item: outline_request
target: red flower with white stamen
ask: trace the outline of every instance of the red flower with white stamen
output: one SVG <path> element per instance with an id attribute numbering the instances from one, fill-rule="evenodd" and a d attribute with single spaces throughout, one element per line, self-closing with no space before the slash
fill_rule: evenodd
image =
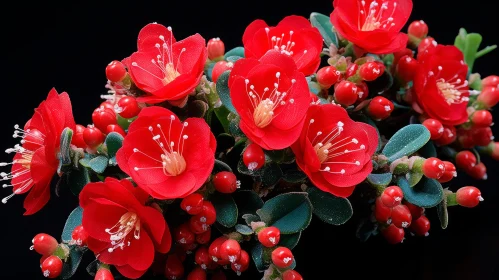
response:
<path id="1" fill-rule="evenodd" d="M 469 98 L 469 93 L 467 77 L 468 68 L 464 61 L 464 57 L 462 52 L 454 46 L 447 46 L 439 45 L 433 50 L 424 56 L 424 59 L 420 61 L 414 80 L 415 95 L 419 105 L 429 117 L 437 120 L 446 125 L 458 125 L 468 121 L 468 115 L 466 110 Z"/>
<path id="2" fill-rule="evenodd" d="M 241 59 L 236 62 L 229 78 L 230 95 L 236 110 L 241 118 L 240 127 L 250 140 L 265 149 L 270 150 L 282 149 L 290 146 L 299 136 L 310 101 L 310 94 L 305 76 L 299 72 L 292 58 L 277 51 L 270 51 L 258 60 L 254 59 Z"/>
<path id="3" fill-rule="evenodd" d="M 269 27 L 265 21 L 261 20 L 255 20 L 247 27 L 243 36 L 243 42 L 245 50 L 245 57 L 258 59 L 270 50 L 276 50 L 293 58 L 300 72 L 307 76 L 314 74 L 317 70 L 320 64 L 320 54 L 322 50 L 323 40 L 317 28 L 311 26 L 311 23 L 304 17 L 294 15 L 286 17 L 275 27 Z"/>
<path id="4" fill-rule="evenodd" d="M 71 103 L 67 93 L 58 94 L 56 90 L 52 89 L 49 93 L 47 99 L 40 104 L 35 110 L 33 117 L 21 128 L 16 124 L 13 138 L 22 138 L 21 145 L 17 145 L 13 148 L 5 150 L 8 153 L 16 153 L 12 163 L 0 163 L 0 166 L 12 165 L 11 173 L 0 173 L 1 181 L 11 181 L 10 184 L 4 184 L 3 187 L 13 187 L 13 193 L 1 200 L 4 203 L 15 195 L 21 194 L 29 192 L 24 202 L 24 207 L 26 211 L 23 215 L 30 215 L 40 210 L 48 201 L 50 197 L 50 183 L 53 176 L 56 172 L 59 164 L 57 154 L 59 150 L 62 131 L 67 127 L 74 131 L 76 127 L 73 117 Z"/>
<path id="5" fill-rule="evenodd" d="M 347 197 L 351 195 L 356 185 L 362 182 L 369 175 L 372 170 L 371 158 L 377 148 L 378 142 L 376 130 L 371 126 L 367 124 L 351 120 L 346 110 L 339 106 L 333 104 L 319 105 L 310 106 L 300 138 L 291 147 L 296 157 L 297 164 L 309 178 L 315 186 L 324 191 L 340 197 Z"/>
<path id="6" fill-rule="evenodd" d="M 138 38 L 138 51 L 134 53 L 128 58 L 124 60 L 133 81 L 137 87 L 150 94 L 137 98 L 137 102 L 145 102 L 151 104 L 167 101 L 176 106 L 182 106 L 186 102 L 188 94 L 192 93 L 201 80 L 207 56 L 205 40 L 201 35 L 197 34 L 191 36 L 181 41 L 176 42 L 171 27 L 166 27 L 162 25 L 153 23 L 145 26 L 140 32 Z"/>
<path id="7" fill-rule="evenodd" d="M 411 0 L 334 0 L 333 4 L 334 8 L 330 18 L 333 25 L 338 33 L 352 43 L 370 53 L 381 54 L 391 53 L 402 50 L 407 46 L 408 36 L 400 31 L 408 20 L 411 13 L 413 4 Z"/>
<path id="8" fill-rule="evenodd" d="M 144 274 L 153 262 L 155 251 L 162 253 L 167 253 L 171 246 L 171 234 L 162 214 L 157 210 L 144 204 L 149 196 L 142 189 L 134 187 L 132 183 L 125 179 L 120 181 L 113 178 L 107 178 L 105 182 L 91 183 L 85 186 L 79 195 L 80 205 L 83 209 L 83 215 L 82 224 L 88 234 L 87 244 L 89 249 L 93 251 L 99 261 L 107 264 L 114 265 L 123 276 L 134 279 L 138 278 Z"/>
<path id="9" fill-rule="evenodd" d="M 122 147 L 117 154 L 117 161 L 121 169 L 133 178 L 138 185 L 153 197 L 159 199 L 169 199 L 182 198 L 198 190 L 207 180 L 214 166 L 214 155 L 216 148 L 216 141 L 209 127 L 202 118 L 188 118 L 182 123 L 175 114 L 164 108 L 154 106 L 143 109 L 136 120 L 130 126 Z"/>

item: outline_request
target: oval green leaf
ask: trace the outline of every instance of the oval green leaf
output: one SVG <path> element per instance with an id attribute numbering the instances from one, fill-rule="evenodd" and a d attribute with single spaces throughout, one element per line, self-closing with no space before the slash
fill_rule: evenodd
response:
<path id="1" fill-rule="evenodd" d="M 228 60 L 229 57 L 231 57 L 235 56 L 243 58 L 245 57 L 244 54 L 245 51 L 243 47 L 239 46 L 240 47 L 236 47 L 230 50 L 225 53 L 224 58 L 226 60 Z"/>
<path id="2" fill-rule="evenodd" d="M 441 185 L 438 181 L 433 179 L 429 179 L 425 177 L 415 186 L 411 188 L 411 187 L 406 178 L 400 177 L 397 182 L 399 187 L 403 190 L 404 195 L 404 199 L 413 204 L 420 207 L 429 208 L 436 206 L 442 201 L 444 197 L 443 190 Z"/>
<path id="3" fill-rule="evenodd" d="M 272 186 L 278 183 L 278 182 L 283 176 L 283 175 L 282 171 L 278 163 L 272 161 L 268 164 L 265 165 L 262 169 L 261 177 L 262 181 L 262 183 L 266 186 Z"/>
<path id="4" fill-rule="evenodd" d="M 433 141 L 429 140 L 419 151 L 420 152 L 418 152 L 421 157 L 428 158 L 433 157 L 437 157 L 437 152 L 434 144 Z"/>
<path id="5" fill-rule="evenodd" d="M 393 177 L 393 174 L 389 172 L 388 173 L 378 174 L 369 174 L 367 178 L 367 181 L 372 185 L 378 187 L 384 187 L 388 186 L 391 182 Z"/>
<path id="6" fill-rule="evenodd" d="M 100 155 L 92 159 L 88 162 L 89 167 L 95 172 L 99 174 L 103 173 L 107 167 L 108 165 L 108 159 L 106 156 Z"/>
<path id="7" fill-rule="evenodd" d="M 80 249 L 80 247 L 76 246 L 72 246 L 70 250 L 69 256 L 69 260 L 65 262 L 61 273 L 60 278 L 66 280 L 66 279 L 70 279 L 74 274 L 79 266 L 83 257 L 83 255 L 86 250 L 87 249 Z"/>
<path id="8" fill-rule="evenodd" d="M 229 165 L 220 160 L 215 160 L 214 168 L 213 169 L 212 173 L 215 174 L 222 171 L 227 171 L 232 172 L 232 170 Z"/>
<path id="9" fill-rule="evenodd" d="M 335 225 L 341 225 L 347 222 L 351 218 L 353 214 L 353 210 L 351 205 L 348 199 L 344 198 L 340 198 L 328 193 L 322 191 L 314 187 L 309 187 L 307 190 L 309 198 L 312 204 L 313 208 L 313 213 L 317 216 L 323 221 L 330 224 Z"/>
<path id="10" fill-rule="evenodd" d="M 446 229 L 448 225 L 448 216 L 447 203 L 447 199 L 443 199 L 442 202 L 439 203 L 437 207 L 437 212 L 440 223 L 442 229 Z"/>
<path id="11" fill-rule="evenodd" d="M 269 264 L 264 261 L 263 252 L 263 246 L 259 243 L 258 243 L 252 248 L 251 253 L 253 261 L 254 262 L 256 267 L 259 272 L 264 272 L 269 266 Z"/>
<path id="12" fill-rule="evenodd" d="M 229 77 L 230 75 L 230 70 L 226 71 L 220 75 L 217 81 L 216 88 L 220 99 L 222 103 L 227 109 L 233 113 L 237 114 L 237 112 L 234 107 L 231 100 L 230 95 L 230 90 L 228 86 Z"/>
<path id="13" fill-rule="evenodd" d="M 299 233 L 282 235 L 281 234 L 280 239 L 279 246 L 281 246 L 286 247 L 291 250 L 297 245 L 301 237 L 301 232 L 297 232 Z"/>
<path id="14" fill-rule="evenodd" d="M 325 43 L 328 47 L 332 44 L 333 44 L 338 48 L 339 44 L 338 43 L 338 39 L 333 26 L 331 23 L 330 19 L 328 16 L 318 13 L 315 12 L 311 14 L 310 19 L 312 26 L 316 27 L 319 31 L 323 38 Z"/>
<path id="15" fill-rule="evenodd" d="M 239 233 L 243 235 L 252 235 L 254 232 L 249 226 L 240 224 L 238 224 L 235 226 L 235 230 Z"/>
<path id="16" fill-rule="evenodd" d="M 393 162 L 393 161 L 402 157 L 410 155 L 416 152 L 428 142 L 430 138 L 430 134 L 427 128 L 422 125 L 418 124 L 412 124 L 404 127 L 394 134 L 385 146 L 382 152 L 388 158 L 389 162 Z"/>
<path id="17" fill-rule="evenodd" d="M 218 193 L 210 197 L 210 200 L 215 208 L 217 216 L 216 221 L 223 226 L 227 228 L 230 228 L 236 225 L 238 216 L 238 209 L 236 204 L 234 200 L 231 195 L 225 194 L 220 194 Z"/>
<path id="18" fill-rule="evenodd" d="M 66 221 L 62 234 L 61 238 L 63 242 L 68 243 L 72 240 L 72 233 L 74 229 L 78 226 L 82 224 L 82 218 L 83 210 L 81 207 L 77 207 L 70 213 Z"/>
<path id="19" fill-rule="evenodd" d="M 118 133 L 114 132 L 112 132 L 107 135 L 105 142 L 107 147 L 108 155 L 111 158 L 115 156 L 118 150 L 122 147 L 124 137 Z"/>

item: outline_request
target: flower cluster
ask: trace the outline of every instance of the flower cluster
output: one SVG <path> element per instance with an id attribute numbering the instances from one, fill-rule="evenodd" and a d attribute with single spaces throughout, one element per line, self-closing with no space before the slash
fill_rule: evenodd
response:
<path id="1" fill-rule="evenodd" d="M 424 214 L 426 208 L 437 207 L 441 227 L 448 227 L 448 208 L 453 206 L 476 207 L 483 199 L 480 189 L 470 186 L 453 189 L 448 183 L 462 171 L 476 179 L 487 179 L 486 168 L 477 155 L 482 154 L 499 160 L 499 144 L 493 141 L 491 108 L 499 102 L 499 76 L 490 76 L 483 79 L 473 69 L 474 61 L 494 48 L 476 51 L 476 36 L 462 30 L 453 45 L 441 45 L 428 35 L 428 26 L 422 21 L 413 21 L 406 32 L 402 31 L 412 11 L 412 0 L 334 0 L 331 16 L 313 12 L 309 19 L 296 15 L 285 17 L 274 27 L 259 19 L 248 25 L 242 37 L 243 46 L 226 51 L 224 43 L 219 37 L 206 41 L 199 33 L 176 42 L 172 29 L 157 23 L 148 24 L 139 32 L 136 52 L 121 60 L 112 61 L 106 68 L 108 94 L 92 114 L 92 124 L 85 126 L 74 123 L 68 93 L 59 94 L 53 89 L 24 126 L 15 125 L 14 138 L 21 138 L 21 143 L 5 151 L 14 158 L 0 166 L 11 166 L 10 173 L 0 173 L 5 188 L 12 187 L 12 193 L 3 199 L 3 204 L 16 195 L 27 193 L 24 203 L 25 215 L 35 214 L 49 202 L 52 176 L 59 176 L 58 189 L 66 188 L 79 198 L 79 205 L 69 216 L 60 240 L 42 233 L 34 237 L 32 249 L 41 254 L 41 267 L 44 277 L 68 279 L 73 275 L 84 253 L 91 252 L 96 259 L 87 269 L 98 280 L 111 280 L 117 274 L 133 279 L 148 275 L 163 275 L 168 279 L 225 279 L 230 270 L 239 275 L 249 269 L 251 260 L 267 280 L 304 279 L 295 269 L 298 259 L 291 251 L 298 241 L 296 237 L 310 225 L 313 214 L 326 223 L 340 225 L 352 219 L 353 210 L 349 200 L 371 205 L 372 212 L 358 220 L 358 236 L 366 239 L 379 233 L 391 244 L 402 243 L 407 230 L 416 236 L 428 236 L 431 222 Z"/>

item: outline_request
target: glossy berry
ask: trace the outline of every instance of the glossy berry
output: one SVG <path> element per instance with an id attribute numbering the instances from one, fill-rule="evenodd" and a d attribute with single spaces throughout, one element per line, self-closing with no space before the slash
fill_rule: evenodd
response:
<path id="1" fill-rule="evenodd" d="M 226 237 L 222 236 L 213 241 L 209 247 L 209 253 L 211 257 L 214 262 L 217 262 L 222 259 L 220 251 L 221 251 L 221 246 L 224 242 L 228 240 Z"/>
<path id="2" fill-rule="evenodd" d="M 213 274 L 211 278 L 211 280 L 225 280 L 227 279 L 223 271 L 221 270 L 219 270 Z"/>
<path id="3" fill-rule="evenodd" d="M 398 205 L 392 209 L 392 213 L 391 217 L 392 221 L 392 224 L 400 228 L 406 228 L 410 226 L 412 220 L 412 216 L 410 211 L 408 207 L 405 205 Z"/>
<path id="4" fill-rule="evenodd" d="M 389 244 L 395 244 L 402 243 L 404 239 L 405 234 L 404 229 L 396 227 L 396 226 L 392 224 L 380 231 Z"/>
<path id="5" fill-rule="evenodd" d="M 211 225 L 215 223 L 216 219 L 216 211 L 212 203 L 208 201 L 203 201 L 202 211 L 197 215 L 194 218 L 203 223 L 206 223 L 207 225 Z"/>
<path id="6" fill-rule="evenodd" d="M 196 242 L 202 245 L 207 244 L 210 242 L 211 238 L 211 229 L 209 229 L 204 232 L 197 234 L 196 235 Z"/>
<path id="7" fill-rule="evenodd" d="M 192 216 L 190 220 L 189 221 L 189 227 L 191 231 L 195 234 L 202 234 L 210 230 L 210 225 L 207 224 L 200 221 L 200 217 L 196 216 Z"/>
<path id="8" fill-rule="evenodd" d="M 166 278 L 171 280 L 180 279 L 184 274 L 184 268 L 182 263 L 176 254 L 170 254 L 167 259 L 164 274 Z"/>
<path id="9" fill-rule="evenodd" d="M 429 118 L 431 119 L 427 119 L 422 123 L 429 131 L 431 136 L 430 137 L 431 140 L 435 140 L 441 138 L 444 132 L 444 128 L 441 122 L 437 120 L 433 119 Z"/>
<path id="10" fill-rule="evenodd" d="M 232 69 L 234 65 L 232 62 L 222 61 L 218 61 L 214 66 L 212 70 L 212 81 L 216 83 L 221 74 L 224 73 L 224 72 Z"/>
<path id="11" fill-rule="evenodd" d="M 116 114 L 113 110 L 105 108 L 96 108 L 92 114 L 92 120 L 94 124 L 98 129 L 102 131 L 106 131 L 107 126 L 110 124 L 117 124 L 117 118 Z"/>
<path id="12" fill-rule="evenodd" d="M 219 38 L 213 38 L 209 40 L 207 44 L 208 57 L 211 61 L 212 60 L 222 57 L 225 53 L 225 47 L 223 41 Z"/>
<path id="13" fill-rule="evenodd" d="M 429 158 L 424 161 L 422 168 L 422 170 L 425 176 L 431 179 L 438 179 L 442 176 L 445 171 L 445 167 L 444 162 L 437 158 L 432 157 L 434 158 Z"/>
<path id="14" fill-rule="evenodd" d="M 194 259 L 196 264 L 197 264 L 203 269 L 207 269 L 208 265 L 210 265 L 213 261 L 209 254 L 208 248 L 204 246 L 200 247 L 196 250 Z"/>
<path id="15" fill-rule="evenodd" d="M 299 273 L 294 270 L 286 270 L 282 275 L 282 280 L 303 280 L 303 278 Z"/>
<path id="16" fill-rule="evenodd" d="M 400 205 L 403 198 L 403 193 L 399 186 L 391 186 L 386 188 L 383 192 L 381 196 L 381 200 L 386 207 L 392 208 L 398 205 Z"/>
<path id="17" fill-rule="evenodd" d="M 187 245 L 193 244 L 195 241 L 195 235 L 190 229 L 188 224 L 182 224 L 175 229 L 173 233 L 175 241 L 180 244 Z"/>
<path id="18" fill-rule="evenodd" d="M 333 66 L 328 66 L 321 68 L 317 73 L 316 78 L 321 88 L 326 89 L 328 89 L 338 81 L 341 76 L 341 73 Z"/>
<path id="19" fill-rule="evenodd" d="M 417 219 L 423 215 L 425 211 L 425 209 L 421 207 L 417 206 L 406 201 L 403 204 L 407 206 L 411 214 L 413 220 Z"/>
<path id="20" fill-rule="evenodd" d="M 384 97 L 380 96 L 376 96 L 376 97 L 372 99 L 367 108 L 367 113 L 375 120 L 382 120 L 388 118 L 394 110 L 394 106 L 392 102 Z"/>
<path id="21" fill-rule="evenodd" d="M 482 127 L 480 128 L 473 128 L 471 131 L 471 135 L 474 145 L 479 146 L 488 146 L 493 139 L 494 139 L 492 131 L 490 127 Z"/>
<path id="22" fill-rule="evenodd" d="M 140 108 L 135 98 L 130 96 L 126 96 L 121 98 L 118 102 L 116 107 L 115 108 L 116 112 L 122 117 L 127 119 L 135 117 L 139 114 L 141 109 Z"/>
<path id="23" fill-rule="evenodd" d="M 96 148 L 97 147 L 103 143 L 105 139 L 105 135 L 98 128 L 91 126 L 90 126 L 86 128 L 85 129 L 83 133 L 83 138 L 88 147 L 92 148 Z"/>
<path id="24" fill-rule="evenodd" d="M 492 149 L 491 153 L 491 157 L 496 160 L 499 161 L 499 142 L 495 142 L 492 144 L 490 145 L 493 145 L 491 149 Z"/>
<path id="25" fill-rule="evenodd" d="M 220 255 L 223 261 L 224 260 L 233 263 L 240 259 L 241 249 L 239 242 L 235 240 L 231 239 L 227 239 L 220 247 Z"/>
<path id="26" fill-rule="evenodd" d="M 72 233 L 72 240 L 76 245 L 81 246 L 86 246 L 87 244 L 88 236 L 89 236 L 87 231 L 84 229 L 82 225 L 78 225 L 80 226 L 75 227 Z"/>
<path id="27" fill-rule="evenodd" d="M 495 75 L 492 75 L 487 77 L 483 79 L 482 79 L 481 83 L 483 88 L 492 87 L 499 87 L 499 76 Z"/>
<path id="28" fill-rule="evenodd" d="M 470 151 L 461 151 L 457 153 L 455 160 L 457 167 L 464 170 L 470 170 L 476 165 L 477 161 L 477 159 L 475 155 Z"/>
<path id="29" fill-rule="evenodd" d="M 193 193 L 184 198 L 181 203 L 181 209 L 185 211 L 189 214 L 192 215 L 196 215 L 200 213 L 203 209 L 202 207 L 203 205 L 204 198 L 201 194 L 195 193 Z"/>
<path id="30" fill-rule="evenodd" d="M 207 278 L 207 276 L 206 271 L 199 267 L 195 267 L 189 274 L 188 273 L 187 280 L 206 280 Z"/>
<path id="31" fill-rule="evenodd" d="M 127 72 L 124 65 L 119 61 L 116 61 L 116 60 L 109 63 L 106 68 L 106 76 L 109 81 L 116 83 L 122 81 L 126 76 Z"/>
<path id="32" fill-rule="evenodd" d="M 488 178 L 487 173 L 487 169 L 484 163 L 480 162 L 469 170 L 465 172 L 469 175 L 475 179 L 480 180 L 485 180 Z"/>
<path id="33" fill-rule="evenodd" d="M 456 202 L 460 205 L 468 208 L 472 208 L 478 205 L 479 203 L 480 202 L 484 200 L 479 189 L 475 187 L 471 186 L 467 186 L 460 188 L 456 193 Z"/>
<path id="34" fill-rule="evenodd" d="M 265 155 L 263 149 L 259 146 L 257 144 L 251 143 L 246 148 L 243 153 L 243 161 L 248 170 L 252 171 L 260 169 L 265 163 Z"/>
<path id="35" fill-rule="evenodd" d="M 428 236 L 429 234 L 430 226 L 430 222 L 426 216 L 422 216 L 417 219 L 413 220 L 412 225 L 411 223 L 410 229 L 415 235 L 420 236 Z"/>
<path id="36" fill-rule="evenodd" d="M 357 83 L 358 92 L 357 90 L 358 98 L 357 103 L 359 103 L 365 100 L 366 100 L 369 95 L 369 89 L 366 83 L 367 82 L 361 81 Z"/>
<path id="37" fill-rule="evenodd" d="M 258 239 L 261 244 L 266 247 L 273 247 L 277 245 L 279 243 L 280 239 L 280 231 L 278 228 L 274 227 L 267 227 L 258 232 Z"/>
<path id="38" fill-rule="evenodd" d="M 287 268 L 292 265 L 293 261 L 294 261 L 294 257 L 292 253 L 288 248 L 284 247 L 278 247 L 272 251 L 271 258 L 274 265 L 279 268 Z"/>
<path id="39" fill-rule="evenodd" d="M 388 223 L 390 219 L 392 210 L 390 207 L 385 206 L 381 199 L 381 197 L 379 197 L 376 199 L 374 212 L 376 220 L 381 223 Z"/>
<path id="40" fill-rule="evenodd" d="M 456 130 L 455 127 L 451 126 L 445 126 L 444 124 L 444 130 L 442 135 L 439 139 L 435 140 L 435 143 L 440 146 L 444 146 L 448 145 L 452 143 L 456 140 L 457 136 Z"/>
<path id="41" fill-rule="evenodd" d="M 337 104 L 339 104 L 346 107 L 352 105 L 357 101 L 358 97 L 358 90 L 357 86 L 353 83 L 348 81 L 342 81 L 336 85 L 334 94 L 334 98 Z"/>
<path id="42" fill-rule="evenodd" d="M 238 182 L 236 177 L 234 173 L 226 171 L 223 171 L 216 174 L 213 179 L 213 183 L 215 188 L 218 192 L 225 193 L 232 193 L 236 191 L 238 187 Z"/>
<path id="43" fill-rule="evenodd" d="M 106 135 L 113 132 L 117 133 L 124 137 L 126 136 L 126 134 L 125 132 L 119 125 L 115 124 L 111 124 L 107 126 L 106 131 Z"/>
<path id="44" fill-rule="evenodd" d="M 58 257 L 52 255 L 45 259 L 42 264 L 41 267 L 42 272 L 44 277 L 51 278 L 57 278 L 61 273 L 63 264 L 62 260 Z"/>
<path id="45" fill-rule="evenodd" d="M 114 110 L 114 106 L 111 102 L 107 101 L 102 102 L 99 106 L 99 108 L 104 109 L 109 109 Z"/>
<path id="46" fill-rule="evenodd" d="M 418 21 L 414 21 L 409 25 L 408 32 L 409 35 L 419 39 L 421 39 L 425 38 L 428 34 L 428 25 L 422 20 L 416 20 Z"/>
<path id="47" fill-rule="evenodd" d="M 427 37 L 422 40 L 421 41 L 418 46 L 418 58 L 419 60 L 421 56 L 426 54 L 432 50 L 435 49 L 438 44 L 432 37 Z"/>
<path id="48" fill-rule="evenodd" d="M 487 109 L 494 107 L 495 105 L 499 103 L 499 88 L 497 87 L 485 87 L 478 96 L 477 101 L 480 103 Z"/>
<path id="49" fill-rule="evenodd" d="M 453 163 L 452 163 L 448 161 L 444 161 L 445 172 L 444 173 L 438 180 L 440 183 L 445 183 L 450 181 L 455 177 L 457 177 L 457 173 L 456 168 Z"/>
<path id="50" fill-rule="evenodd" d="M 348 78 L 353 76 L 358 73 L 357 72 L 359 68 L 359 65 L 355 63 L 350 63 L 347 68 L 346 72 L 345 73 L 345 78 Z"/>
<path id="51" fill-rule="evenodd" d="M 40 233 L 35 236 L 32 241 L 33 245 L 32 248 L 38 253 L 42 255 L 50 255 L 54 253 L 57 248 L 59 244 L 55 238 L 50 235 L 44 233 Z"/>
<path id="52" fill-rule="evenodd" d="M 85 149 L 87 146 L 83 138 L 83 133 L 85 129 L 85 127 L 81 125 L 77 124 L 74 131 L 71 143 L 76 146 L 76 147 Z"/>
<path id="53" fill-rule="evenodd" d="M 404 55 L 406 56 L 401 57 L 397 64 L 396 69 L 397 77 L 401 78 L 403 81 L 408 82 L 413 80 L 417 69 L 419 64 L 417 60 L 408 55 Z"/>
<path id="54" fill-rule="evenodd" d="M 232 270 L 236 272 L 239 275 L 248 269 L 250 264 L 250 257 L 248 253 L 244 250 L 241 250 L 239 259 L 235 262 L 231 264 L 231 266 Z"/>
<path id="55" fill-rule="evenodd" d="M 385 66 L 381 63 L 373 61 L 372 62 L 368 62 L 362 65 L 359 69 L 359 74 L 362 79 L 366 81 L 373 81 L 380 77 L 384 73 L 385 69 Z"/>
<path id="56" fill-rule="evenodd" d="M 473 124 L 473 126 L 478 127 L 490 127 L 492 124 L 493 119 L 492 115 L 489 111 L 485 110 L 479 110 L 475 112 L 474 112 L 471 118 L 471 120 Z"/>
<path id="57" fill-rule="evenodd" d="M 109 269 L 105 268 L 99 268 L 99 269 L 96 274 L 94 280 L 114 280 L 114 277 Z"/>

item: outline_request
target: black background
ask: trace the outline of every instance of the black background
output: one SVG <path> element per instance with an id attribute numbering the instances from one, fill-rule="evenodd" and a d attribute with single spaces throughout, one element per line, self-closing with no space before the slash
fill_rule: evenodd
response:
<path id="1" fill-rule="evenodd" d="M 1 19 L 2 74 L 0 122 L 2 134 L 0 147 L 4 149 L 14 145 L 14 139 L 10 138 L 14 124 L 23 124 L 53 86 L 70 94 L 77 123 L 86 124 L 91 122 L 91 112 L 101 101 L 98 96 L 105 93 L 105 67 L 109 61 L 126 57 L 136 49 L 136 37 L 141 27 L 153 21 L 172 26 L 177 40 L 198 32 L 206 38 L 221 37 L 228 49 L 240 45 L 245 27 L 254 19 L 261 18 L 274 25 L 286 15 L 295 14 L 307 17 L 313 11 L 329 14 L 332 10 L 331 0 L 293 1 L 168 1 L 159 1 L 141 1 L 109 3 L 105 0 L 94 6 L 82 1 L 67 1 L 62 4 L 43 1 L 28 5 L 25 1 L 15 1 L 4 7 Z M 341 227 L 328 226 L 316 219 L 305 232 L 300 245 L 294 250 L 298 262 L 297 270 L 307 279 L 331 279 L 339 277 L 357 278 L 362 277 L 397 277 L 423 279 L 449 278 L 458 279 L 498 279 L 499 251 L 498 207 L 499 201 L 498 164 L 485 158 L 489 171 L 489 181 L 473 183 L 482 190 L 485 202 L 475 209 L 450 208 L 450 224 L 447 230 L 441 230 L 434 209 L 427 211 L 433 227 L 428 238 L 409 238 L 402 245 L 390 246 L 379 237 L 373 238 L 366 243 L 360 243 L 355 237 L 355 224 L 351 223 Z M 6 205 L 0 205 L 0 272 L 0 279 L 42 279 L 38 263 L 40 257 L 29 249 L 32 237 L 41 231 L 59 237 L 67 215 L 77 204 L 77 199 L 69 195 L 58 198 L 53 195 L 47 206 L 34 216 L 23 217 L 22 196 L 15 197 Z M 484 35 L 484 45 L 499 43 L 496 31 L 499 25 L 497 11 L 487 0 L 466 1 L 463 5 L 453 0 L 427 1 L 417 0 L 411 19 L 423 19 L 430 25 L 430 33 L 439 43 L 452 44 L 460 26 Z M 484 75 L 498 74 L 499 50 L 477 61 L 475 69 Z M 454 190 L 470 181 L 461 174 L 453 183 Z M 83 267 L 74 278 L 90 279 Z M 258 275 L 249 273 L 238 279 L 261 279 Z M 4 189 L 1 196 L 10 195 L 10 190 Z M 0 159 L 8 162 L 9 156 L 3 155 Z M 499 135 L 497 127 L 493 127 L 495 134 Z M 496 121 L 499 116 L 495 111 Z"/>

